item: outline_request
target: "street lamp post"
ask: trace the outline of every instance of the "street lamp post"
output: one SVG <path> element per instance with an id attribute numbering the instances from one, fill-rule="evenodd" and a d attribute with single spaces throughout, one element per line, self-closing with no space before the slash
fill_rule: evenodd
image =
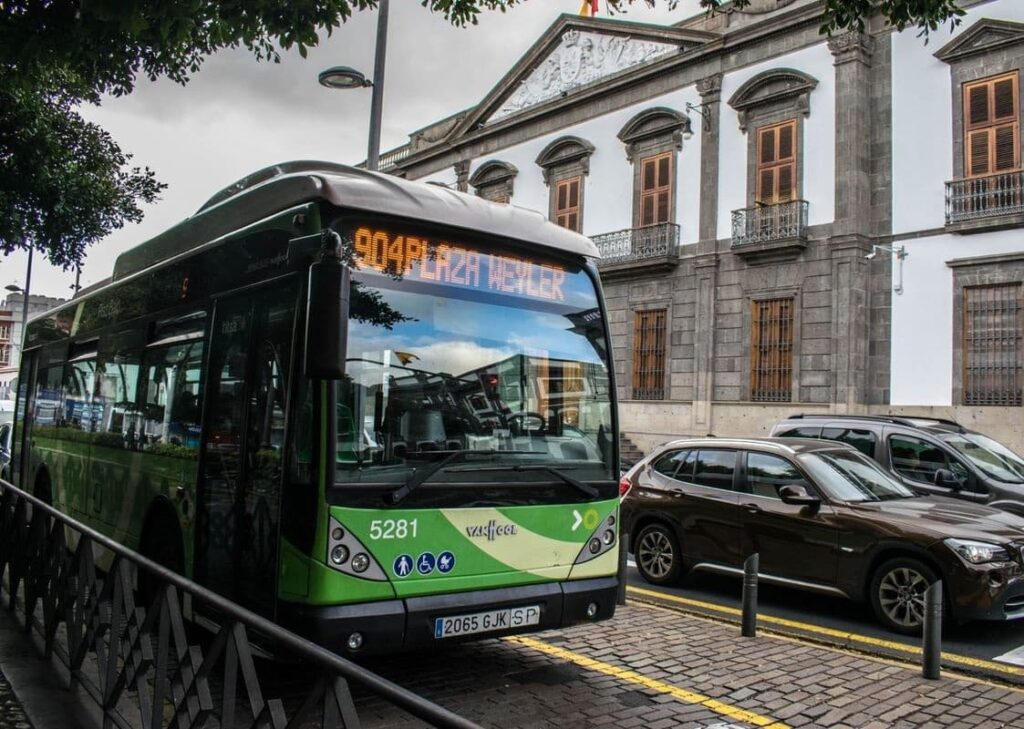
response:
<path id="1" fill-rule="evenodd" d="M 27 319 L 29 304 L 29 294 L 31 283 L 31 279 L 33 256 L 33 248 L 29 247 L 28 252 L 26 279 L 26 283 L 24 288 L 14 285 L 9 285 L 4 288 L 13 293 L 21 292 L 23 296 L 23 302 L 21 324 L 23 337 L 27 323 Z"/>
<path id="2" fill-rule="evenodd" d="M 372 171 L 378 171 L 384 81 L 389 0 L 380 0 L 378 7 L 378 18 L 373 79 L 369 80 L 360 72 L 348 66 L 338 66 L 327 69 L 319 74 L 319 82 L 325 87 L 346 89 L 372 86 L 370 122 L 366 168 Z"/>

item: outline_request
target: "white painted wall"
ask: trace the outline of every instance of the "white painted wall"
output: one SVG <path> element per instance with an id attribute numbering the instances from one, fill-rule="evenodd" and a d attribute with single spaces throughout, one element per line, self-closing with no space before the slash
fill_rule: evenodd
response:
<path id="1" fill-rule="evenodd" d="M 747 160 L 748 140 L 746 134 L 740 131 L 738 114 L 726 103 L 742 84 L 757 74 L 770 69 L 791 68 L 807 74 L 818 80 L 818 85 L 810 95 L 810 115 L 803 118 L 803 156 L 800 174 L 802 178 L 802 195 L 809 203 L 809 225 L 830 223 L 834 220 L 835 196 L 835 89 L 833 57 L 824 42 L 817 45 L 730 73 L 723 78 L 722 91 L 719 167 L 720 181 L 717 237 L 725 238 L 731 237 L 731 211 L 747 207 Z"/>
<path id="2" fill-rule="evenodd" d="M 589 237 L 632 227 L 632 204 L 633 170 L 626 156 L 625 147 L 616 136 L 631 118 L 645 109 L 661 106 L 684 112 L 686 103 L 699 103 L 699 96 L 693 87 L 672 92 L 637 105 L 606 114 L 502 150 L 472 161 L 471 174 L 485 162 L 495 159 L 515 165 L 520 170 L 514 181 L 513 204 L 539 211 L 546 216 L 549 208 L 549 188 L 544 184 L 542 170 L 536 163 L 537 157 L 549 143 L 563 136 L 578 136 L 594 145 L 595 150 L 590 159 L 590 171 L 584 180 L 583 233 Z M 699 125 L 701 120 L 698 116 L 694 121 L 694 128 L 697 132 L 691 140 L 684 140 L 678 159 L 676 198 L 676 221 L 680 226 L 681 243 L 692 243 L 698 240 L 699 218 L 700 144 Z"/>
<path id="3" fill-rule="evenodd" d="M 896 235 L 944 227 L 945 221 L 945 182 L 953 178 L 952 103 L 961 103 L 954 99 L 949 66 L 935 58 L 933 53 L 983 17 L 1024 22 L 1024 4 L 1018 0 L 995 0 L 968 9 L 961 25 L 951 35 L 946 29 L 933 33 L 927 45 L 911 30 L 893 35 L 893 231 Z M 942 234 L 931 237 L 896 241 L 907 248 L 908 256 L 904 263 L 904 294 L 892 296 L 891 401 L 893 405 L 951 405 L 952 395 L 953 360 L 953 276 L 947 260 L 1024 250 L 1024 233 L 1011 230 L 967 235 Z"/>
<path id="4" fill-rule="evenodd" d="M 970 8 L 953 34 L 944 28 L 932 33 L 927 45 L 914 29 L 894 34 L 892 40 L 893 234 L 940 228 L 944 226 L 945 182 L 953 178 L 952 125 L 952 92 L 950 67 L 932 54 L 983 17 L 1024 22 L 1024 3 L 1019 0 L 994 0 Z"/>
<path id="5" fill-rule="evenodd" d="M 891 404 L 896 405 L 950 405 L 952 396 L 953 340 L 953 274 L 945 262 L 953 259 L 1019 251 L 1024 249 L 1024 236 L 1020 231 L 1009 230 L 968 236 L 948 234 L 899 242 L 906 247 L 908 255 L 904 263 L 904 294 L 892 296 Z M 894 265 L 894 280 L 898 273 Z"/>

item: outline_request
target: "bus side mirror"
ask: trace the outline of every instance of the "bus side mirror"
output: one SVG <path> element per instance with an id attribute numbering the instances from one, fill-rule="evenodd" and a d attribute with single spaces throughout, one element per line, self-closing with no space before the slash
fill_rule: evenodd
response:
<path id="1" fill-rule="evenodd" d="M 305 375 L 311 379 L 336 380 L 344 378 L 346 368 L 351 276 L 348 266 L 334 256 L 327 255 L 310 266 L 309 274 L 305 337 Z"/>

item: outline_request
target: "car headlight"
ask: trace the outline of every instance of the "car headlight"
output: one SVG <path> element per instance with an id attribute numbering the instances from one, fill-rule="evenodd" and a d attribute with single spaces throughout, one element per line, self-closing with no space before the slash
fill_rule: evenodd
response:
<path id="1" fill-rule="evenodd" d="M 975 564 L 1010 561 L 1011 557 L 1007 549 L 999 545 L 985 542 L 948 538 L 943 541 L 948 546 L 967 562 Z"/>

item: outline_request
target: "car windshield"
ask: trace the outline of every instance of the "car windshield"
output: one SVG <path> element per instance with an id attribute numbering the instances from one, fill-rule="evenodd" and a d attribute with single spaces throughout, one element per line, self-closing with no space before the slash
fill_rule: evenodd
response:
<path id="1" fill-rule="evenodd" d="M 1000 481 L 1014 483 L 1024 483 L 1024 460 L 1019 456 L 1000 443 L 986 436 L 976 433 L 965 433 L 945 436 L 943 440 L 987 475 Z"/>
<path id="2" fill-rule="evenodd" d="M 798 459 L 810 474 L 817 485 L 821 488 L 834 500 L 848 502 L 880 501 L 915 497 L 916 494 L 896 481 L 878 467 L 875 463 L 859 453 L 851 451 L 820 451 L 801 454 Z"/>
<path id="3" fill-rule="evenodd" d="M 533 466 L 531 480 L 552 478 L 542 467 L 552 467 L 583 480 L 612 478 L 612 425 L 607 350 L 595 285 L 584 270 L 560 263 L 523 258 L 521 254 L 476 251 L 461 244 L 445 244 L 402 272 L 373 270 L 381 266 L 363 264 L 356 273 L 352 293 L 346 380 L 338 383 L 336 471 L 340 483 L 403 482 L 413 469 L 420 469 L 455 451 L 470 451 L 430 480 L 509 480 L 504 468 Z"/>

